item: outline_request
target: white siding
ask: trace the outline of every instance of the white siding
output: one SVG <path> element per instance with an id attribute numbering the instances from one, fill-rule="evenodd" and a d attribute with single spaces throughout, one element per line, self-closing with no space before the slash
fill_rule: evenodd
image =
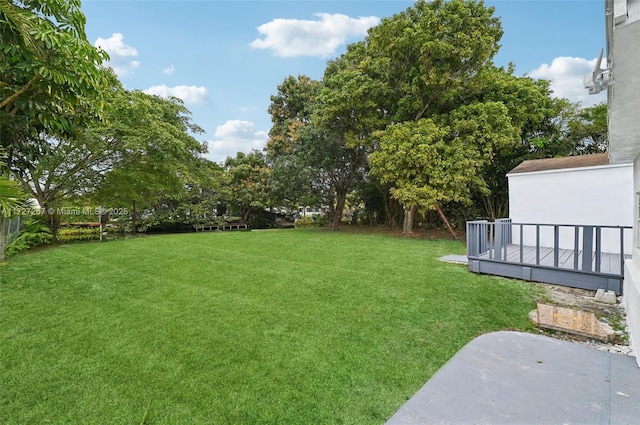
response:
<path id="1" fill-rule="evenodd" d="M 627 322 L 630 330 L 631 344 L 637 352 L 640 347 L 640 249 L 637 242 L 639 229 L 637 223 L 640 218 L 639 214 L 638 195 L 635 195 L 634 220 L 634 239 L 632 259 L 625 262 L 625 272 L 623 286 L 624 302 L 627 313 Z M 637 194 L 640 190 L 640 155 L 635 159 L 634 168 L 634 188 L 632 193 Z M 636 354 L 636 360 L 640 366 L 640 359 Z"/>
<path id="2" fill-rule="evenodd" d="M 613 165 L 509 174 L 509 199 L 510 217 L 514 223 L 568 224 L 627 226 L 632 226 L 634 206 L 632 164 Z M 619 252 L 619 231 L 603 229 L 602 252 Z M 561 233 L 560 247 L 570 249 L 574 247 L 573 229 L 563 229 Z M 544 228 L 541 232 L 541 246 L 553 247 L 553 228 Z M 527 227 L 524 233 L 524 244 L 535 245 L 535 228 Z M 631 231 L 626 231 L 625 236 L 625 251 L 631 253 L 632 238 Z M 519 242 L 519 229 L 513 228 L 514 242 Z"/>

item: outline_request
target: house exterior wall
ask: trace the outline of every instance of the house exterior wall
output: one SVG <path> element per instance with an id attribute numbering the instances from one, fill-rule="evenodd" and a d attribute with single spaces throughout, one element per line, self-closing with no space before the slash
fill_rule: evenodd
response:
<path id="1" fill-rule="evenodd" d="M 639 240 L 640 234 L 640 230 L 638 224 L 640 209 L 640 155 L 634 160 L 634 185 L 633 192 L 635 196 L 633 212 L 634 218 L 634 237 L 632 258 L 625 262 L 624 280 L 623 285 L 624 303 L 627 313 L 627 321 L 629 328 L 629 332 L 632 345 L 637 352 L 640 347 L 640 244 Z M 636 359 L 640 366 L 640 359 L 636 352 Z"/>
<path id="2" fill-rule="evenodd" d="M 638 220 L 638 201 L 640 189 L 640 123 L 638 116 L 640 104 L 640 0 L 605 0 L 607 61 L 611 71 L 611 83 L 608 88 L 609 163 L 621 163 L 634 161 L 634 187 L 630 193 L 634 198 L 633 214 L 634 238 L 632 259 L 626 261 L 623 290 L 631 341 L 636 351 L 640 350 L 640 250 L 637 245 L 639 231 Z M 640 366 L 640 357 L 636 354 L 636 359 Z"/>
<path id="3" fill-rule="evenodd" d="M 519 173 L 509 174 L 509 215 L 514 223 L 567 224 L 626 226 L 633 226 L 633 169 L 631 163 L 625 164 Z M 620 251 L 619 229 L 602 229 L 602 251 L 616 253 Z M 560 229 L 560 249 L 574 249 L 574 231 L 572 227 Z M 541 247 L 553 247 L 554 242 L 553 227 L 542 226 L 540 233 Z M 523 228 L 523 241 L 525 245 L 535 246 L 536 238 L 535 227 L 527 226 Z M 625 252 L 630 254 L 632 245 L 632 232 L 625 231 Z M 520 243 L 519 228 L 512 229 L 514 243 Z"/>
<path id="4" fill-rule="evenodd" d="M 617 0 L 607 2 L 607 58 L 611 71 L 611 78 L 613 83 L 608 86 L 608 94 L 609 148 L 610 163 L 632 162 L 640 150 L 640 120 L 637 115 L 640 108 L 640 0 Z"/>

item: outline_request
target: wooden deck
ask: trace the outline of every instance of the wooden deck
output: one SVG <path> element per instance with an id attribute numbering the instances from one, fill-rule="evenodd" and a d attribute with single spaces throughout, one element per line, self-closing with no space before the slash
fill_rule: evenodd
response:
<path id="1" fill-rule="evenodd" d="M 606 226 L 518 223 L 513 223 L 508 219 L 500 219 L 493 223 L 485 221 L 467 222 L 467 253 L 469 269 L 473 272 L 555 284 L 591 290 L 605 289 L 614 291 L 619 296 L 622 292 L 624 270 L 625 250 L 625 240 L 631 240 L 631 228 L 627 226 Z M 605 245 L 609 248 L 602 252 Z M 565 249 L 573 245 L 574 249 Z"/>
<path id="2" fill-rule="evenodd" d="M 604 253 L 600 253 L 600 260 L 598 264 L 595 252 L 591 254 L 591 262 L 583 262 L 583 251 L 578 251 L 577 258 L 574 250 L 564 249 L 558 249 L 558 261 L 555 265 L 554 249 L 546 247 L 539 247 L 539 259 L 537 258 L 536 247 L 532 246 L 522 246 L 522 259 L 520 245 L 511 244 L 506 246 L 506 259 L 504 255 L 505 246 L 500 251 L 500 254 L 492 250 L 478 256 L 479 259 L 485 260 L 496 259 L 502 262 L 566 269 L 597 272 L 605 274 L 620 275 L 623 273 L 621 259 L 619 254 Z M 591 264 L 591 269 L 584 267 L 585 264 Z"/>

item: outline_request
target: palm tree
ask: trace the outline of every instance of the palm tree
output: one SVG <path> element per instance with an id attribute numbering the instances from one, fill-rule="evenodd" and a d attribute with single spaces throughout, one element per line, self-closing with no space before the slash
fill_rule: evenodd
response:
<path id="1" fill-rule="evenodd" d="M 7 176 L 0 174 L 0 261 L 4 261 L 5 257 L 4 255 L 5 247 L 7 220 L 10 217 L 15 213 L 17 208 L 22 205 L 25 197 L 23 192 L 16 182 L 8 178 Z M 5 166 L 1 161 L 4 156 L 4 152 L 0 149 L 0 171 Z"/>
<path id="2" fill-rule="evenodd" d="M 5 261 L 5 246 L 7 221 L 10 216 L 14 215 L 16 208 L 22 205 L 24 196 L 20 188 L 16 183 L 5 176 L 0 176 L 0 261 Z"/>

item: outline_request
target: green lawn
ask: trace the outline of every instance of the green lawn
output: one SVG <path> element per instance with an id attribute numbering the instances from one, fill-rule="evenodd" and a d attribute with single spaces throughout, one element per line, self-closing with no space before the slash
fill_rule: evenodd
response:
<path id="1" fill-rule="evenodd" d="M 141 424 L 382 424 L 467 342 L 482 333 L 502 329 L 531 329 L 526 319 L 539 290 L 524 282 L 470 274 L 464 266 L 438 262 L 439 255 L 465 252 L 463 243 L 396 238 L 377 234 L 334 233 L 316 230 L 289 230 L 168 235 L 99 243 L 71 244 L 11 258 L 0 270 L 0 423 L 14 424 Z"/>

